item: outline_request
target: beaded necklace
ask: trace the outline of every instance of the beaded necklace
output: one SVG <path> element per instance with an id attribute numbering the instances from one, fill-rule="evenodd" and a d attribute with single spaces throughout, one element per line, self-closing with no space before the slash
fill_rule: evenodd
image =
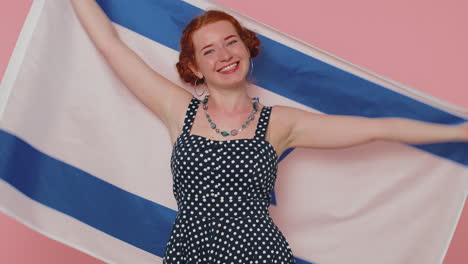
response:
<path id="1" fill-rule="evenodd" d="M 224 130 L 222 131 L 217 127 L 216 122 L 215 124 L 207 111 L 208 109 L 208 104 L 207 106 L 209 95 L 206 95 L 202 102 L 203 104 L 203 109 L 205 113 L 205 116 L 210 124 L 210 128 L 214 130 L 215 130 L 216 133 L 220 134 L 224 137 L 229 136 L 234 136 L 236 135 L 247 127 L 250 123 L 252 121 L 255 119 L 255 114 L 257 113 L 258 109 L 259 98 L 257 97 L 253 97 L 252 100 L 252 111 L 248 116 L 246 121 L 242 124 L 241 128 L 237 129 L 233 129 L 229 132 Z"/>

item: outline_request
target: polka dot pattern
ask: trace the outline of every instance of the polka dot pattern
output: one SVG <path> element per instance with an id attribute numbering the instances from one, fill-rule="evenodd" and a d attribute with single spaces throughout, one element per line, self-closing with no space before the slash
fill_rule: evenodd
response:
<path id="1" fill-rule="evenodd" d="M 162 263 L 171 264 L 183 264 L 208 263 L 213 264 L 282 263 L 295 263 L 289 244 L 271 218 L 268 209 L 277 172 L 277 154 L 270 142 L 264 141 L 272 107 L 262 107 L 254 138 L 222 141 L 212 140 L 201 136 L 189 134 L 200 102 L 197 98 L 192 98 L 187 110 L 182 133 L 175 142 L 171 158 L 171 167 L 173 175 L 173 191 L 179 208 Z"/>

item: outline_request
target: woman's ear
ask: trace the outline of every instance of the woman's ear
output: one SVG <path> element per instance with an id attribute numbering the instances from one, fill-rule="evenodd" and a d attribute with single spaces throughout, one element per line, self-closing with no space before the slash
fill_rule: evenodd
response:
<path id="1" fill-rule="evenodd" d="M 190 63 L 188 66 L 195 76 L 196 76 L 200 79 L 203 79 L 203 74 L 200 72 L 199 72 L 197 67 Z"/>

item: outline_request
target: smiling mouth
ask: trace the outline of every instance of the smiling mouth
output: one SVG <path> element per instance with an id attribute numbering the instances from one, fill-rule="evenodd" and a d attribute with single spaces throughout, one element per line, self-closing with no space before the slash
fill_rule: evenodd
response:
<path id="1" fill-rule="evenodd" d="M 223 73 L 229 72 L 237 68 L 239 64 L 239 62 L 234 62 L 236 63 L 233 63 L 222 68 L 218 70 L 218 72 Z"/>

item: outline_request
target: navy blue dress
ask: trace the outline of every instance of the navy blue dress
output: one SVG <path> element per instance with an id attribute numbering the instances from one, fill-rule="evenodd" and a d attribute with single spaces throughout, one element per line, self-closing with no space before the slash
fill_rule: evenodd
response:
<path id="1" fill-rule="evenodd" d="M 271 218 L 268 209 L 277 173 L 277 154 L 272 145 L 265 140 L 266 130 L 268 126 L 271 108 L 264 106 L 261 110 L 254 138 L 222 141 L 212 140 L 201 136 L 189 134 L 200 102 L 197 98 L 192 98 L 187 110 L 182 133 L 175 142 L 171 158 L 171 167 L 173 175 L 173 191 L 178 207 L 178 212 L 165 253 L 163 264 L 179 264 L 212 263 L 221 264 L 234 263 L 239 264 L 262 263 L 295 263 L 289 244 Z"/>

